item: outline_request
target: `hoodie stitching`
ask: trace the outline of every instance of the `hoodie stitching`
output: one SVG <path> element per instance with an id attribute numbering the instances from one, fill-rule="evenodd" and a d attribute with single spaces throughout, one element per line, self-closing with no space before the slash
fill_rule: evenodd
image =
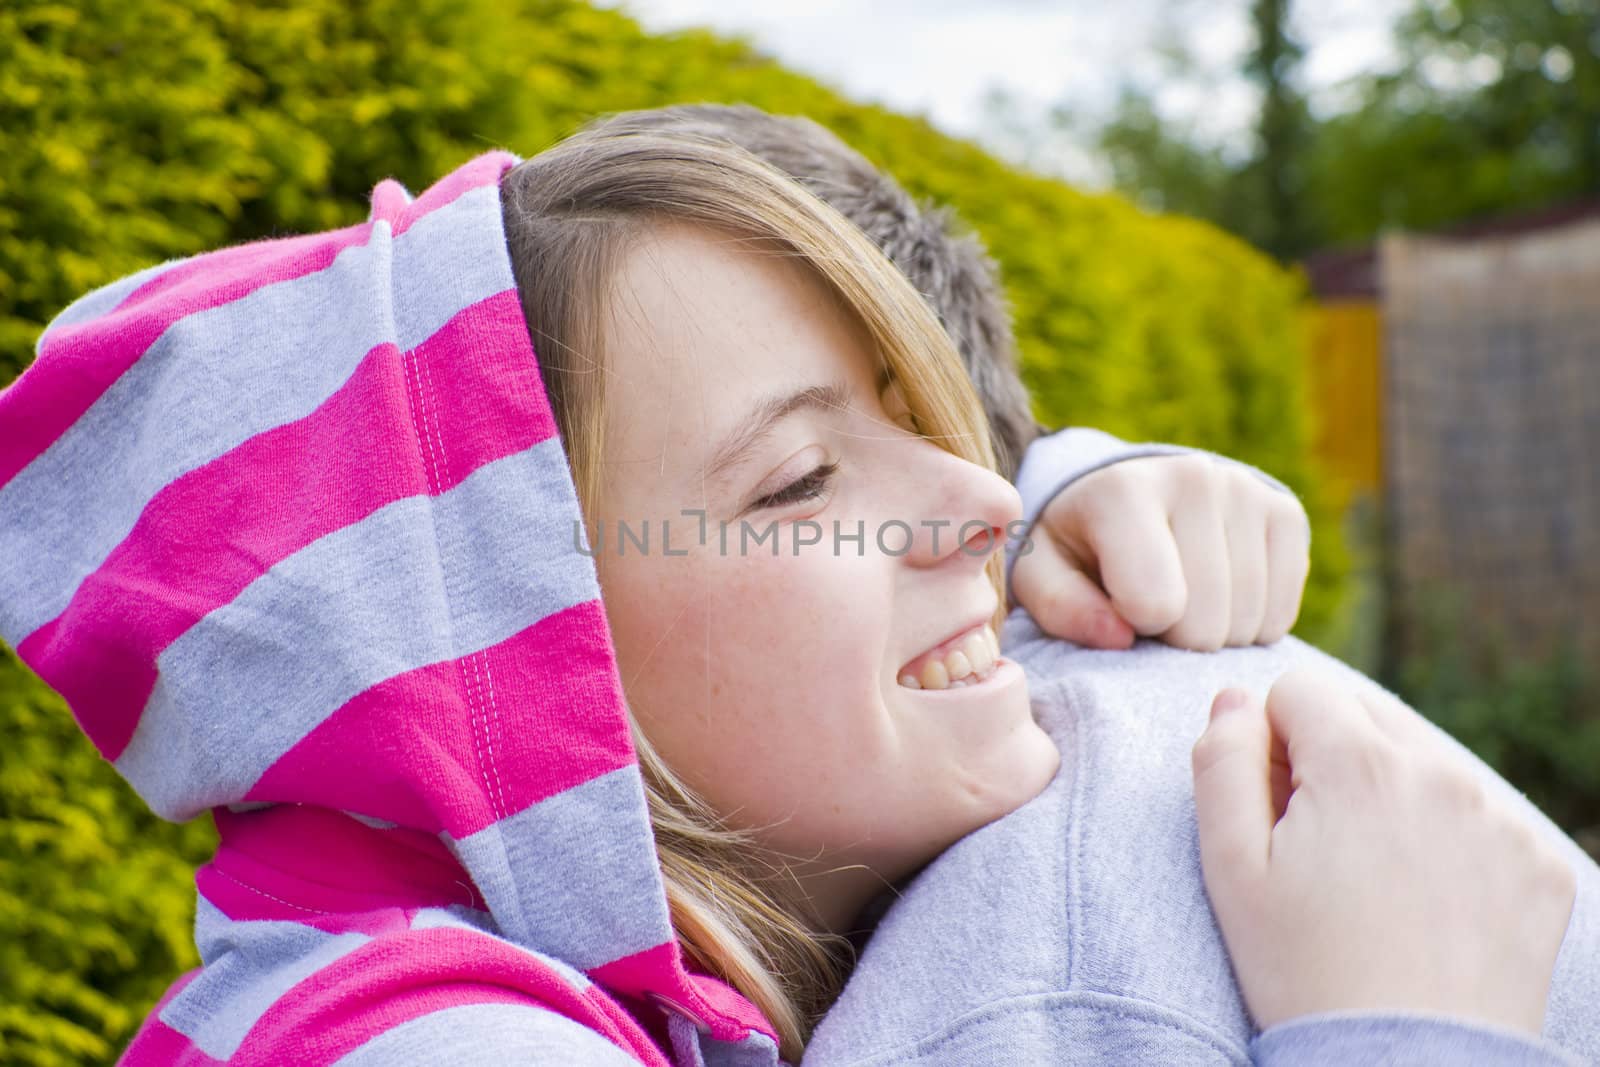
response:
<path id="1" fill-rule="evenodd" d="M 478 726 L 478 702 L 475 697 L 477 683 L 476 654 L 464 658 L 459 668 L 463 682 L 473 741 L 474 753 L 484 785 L 484 797 L 489 806 L 496 822 L 503 816 L 488 781 L 487 770 L 488 762 L 484 752 L 482 734 Z"/>
<path id="2" fill-rule="evenodd" d="M 484 674 L 486 678 L 489 701 L 489 719 L 486 725 L 486 737 L 490 746 L 490 757 L 489 770 L 493 776 L 502 814 L 506 813 L 507 809 L 501 777 L 498 770 L 498 762 L 494 756 L 492 745 L 493 734 L 498 731 L 499 725 L 498 703 L 495 695 L 493 678 L 488 656 L 486 651 L 479 654 Z"/>
<path id="3" fill-rule="evenodd" d="M 475 701 L 471 716 L 476 731 L 478 720 L 478 712 L 482 711 L 482 733 L 486 757 L 481 759 L 480 771 L 497 821 L 505 817 L 508 813 L 493 744 L 491 707 L 493 707 L 492 676 L 490 680 L 490 708 L 483 707 L 484 681 L 480 675 L 475 698 L 469 695 L 469 701 Z M 419 358 L 417 362 L 419 380 L 426 380 L 426 391 L 433 394 L 433 431 L 438 440 L 440 462 L 446 479 L 452 479 L 448 455 L 439 426 L 438 414 L 440 407 L 430 365 Z M 487 651 L 479 650 L 472 658 L 475 671 L 481 670 L 487 674 Z"/>
<path id="4" fill-rule="evenodd" d="M 484 720 L 484 743 L 487 749 L 487 757 L 484 761 L 486 790 L 490 788 L 490 775 L 493 779 L 490 799 L 496 810 L 497 818 L 504 818 L 507 812 L 503 788 L 493 750 L 489 713 L 486 708 Z M 485 685 L 484 678 L 488 671 L 487 654 L 481 651 L 469 658 L 477 683 L 478 703 L 481 704 Z M 492 679 L 490 674 L 490 705 L 493 706 Z"/>
<path id="5" fill-rule="evenodd" d="M 1069 717 L 1074 776 L 1069 811 L 1070 866 L 1066 873 L 1067 891 L 1065 909 L 1069 940 L 1067 971 L 1067 990 L 1076 989 L 1081 971 L 1083 924 L 1080 909 L 1082 898 L 1080 879 L 1084 866 L 1085 843 L 1082 822 L 1087 802 L 1086 793 L 1089 774 L 1084 726 L 1075 710 L 1085 705 L 1081 689 L 1068 678 L 1061 687 L 1074 713 Z"/>
<path id="6" fill-rule="evenodd" d="M 323 915 L 327 912 L 308 908 L 289 902 L 246 883 L 234 877 L 213 864 L 212 869 L 215 873 L 239 887 L 288 908 L 313 915 Z"/>
<path id="7" fill-rule="evenodd" d="M 493 743 L 493 717 L 491 713 L 494 703 L 492 688 L 492 675 L 489 675 L 489 708 L 483 707 L 484 675 L 488 675 L 487 650 L 480 650 L 471 657 L 475 672 L 480 671 L 476 692 L 473 718 L 474 724 L 478 723 L 478 712 L 482 712 L 483 742 L 486 754 L 481 763 L 485 789 L 490 795 L 491 806 L 498 820 L 505 817 L 508 812 Z M 438 420 L 439 403 L 430 365 L 419 359 L 417 363 L 419 379 L 425 379 L 427 390 L 433 394 L 434 432 L 438 439 L 440 462 L 447 480 L 452 478 L 448 454 L 445 448 Z"/>
<path id="8" fill-rule="evenodd" d="M 440 492 L 442 483 L 439 476 L 440 466 L 438 458 L 435 454 L 433 436 L 430 431 L 427 404 L 421 377 L 421 357 L 414 352 L 409 354 L 405 361 L 409 377 L 412 381 L 417 400 L 417 423 L 418 435 L 426 450 L 430 496 Z"/>
<path id="9" fill-rule="evenodd" d="M 422 357 L 414 351 L 402 359 L 416 397 L 415 426 L 425 451 L 430 498 L 442 491 L 441 473 L 448 478 L 448 466 L 441 435 L 438 431 L 436 418 L 430 418 L 428 407 L 428 391 L 432 384 L 430 375 L 425 387 L 424 378 L 425 369 Z M 479 775 L 483 784 L 484 796 L 496 823 L 504 816 L 490 781 L 488 772 L 489 762 L 484 749 L 486 731 L 480 731 L 478 720 L 478 702 L 475 698 L 473 679 L 467 668 L 474 658 L 469 656 L 464 664 L 458 657 L 457 666 L 469 716 L 469 723 Z M 442 576 L 447 605 L 450 598 L 448 573 L 443 571 Z"/>

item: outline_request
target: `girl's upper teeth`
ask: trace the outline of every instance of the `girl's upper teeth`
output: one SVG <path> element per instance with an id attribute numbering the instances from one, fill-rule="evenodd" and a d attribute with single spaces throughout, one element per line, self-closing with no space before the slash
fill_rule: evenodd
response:
<path id="1" fill-rule="evenodd" d="M 936 690 L 957 687 L 986 678 L 993 670 L 999 659 L 998 641 L 991 627 L 983 624 L 913 660 L 899 675 L 899 683 L 907 688 Z"/>

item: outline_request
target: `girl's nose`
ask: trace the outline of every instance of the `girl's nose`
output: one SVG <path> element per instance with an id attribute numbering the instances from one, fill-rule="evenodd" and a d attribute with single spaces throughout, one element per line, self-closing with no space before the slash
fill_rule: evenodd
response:
<path id="1" fill-rule="evenodd" d="M 1021 518 L 1021 499 L 1015 488 L 998 474 L 943 451 L 930 443 L 913 470 L 904 472 L 912 478 L 909 484 L 927 488 L 907 499 L 915 516 L 908 516 L 909 535 L 895 531 L 906 544 L 905 558 L 914 566 L 943 565 L 959 556 L 975 570 L 1004 545 L 1010 524 Z"/>

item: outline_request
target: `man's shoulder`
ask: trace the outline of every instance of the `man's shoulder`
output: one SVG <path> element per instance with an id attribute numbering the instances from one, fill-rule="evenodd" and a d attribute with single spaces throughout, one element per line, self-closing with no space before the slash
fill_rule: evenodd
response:
<path id="1" fill-rule="evenodd" d="M 1147 641 L 1124 653 L 1096 652 L 1047 638 L 1028 639 L 1014 619 L 1007 624 L 1007 650 L 1028 672 L 1035 714 L 1062 750 L 1062 768 L 1040 796 L 955 843 L 907 884 L 879 923 L 836 1010 L 868 1012 L 890 1034 L 930 1033 L 948 1021 L 1008 998 L 1078 990 L 1176 1009 L 1243 1046 L 1250 1030 L 1203 887 L 1195 831 L 1189 751 L 1205 722 L 1207 675 L 1195 669 L 1206 657 Z M 1211 664 L 1220 675 L 1247 667 L 1251 677 L 1272 678 L 1300 655 L 1299 648 L 1226 652 L 1233 665 Z"/>

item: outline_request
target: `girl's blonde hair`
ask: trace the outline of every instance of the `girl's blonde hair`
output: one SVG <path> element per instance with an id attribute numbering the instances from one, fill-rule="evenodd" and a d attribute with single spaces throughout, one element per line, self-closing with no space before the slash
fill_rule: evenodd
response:
<path id="1" fill-rule="evenodd" d="M 754 155 L 720 139 L 681 133 L 611 131 L 590 128 L 510 170 L 500 184 L 505 227 L 520 298 L 581 502 L 588 514 L 600 495 L 608 295 L 625 250 L 654 224 L 694 223 L 800 260 L 834 293 L 841 307 L 861 321 L 922 433 L 948 452 L 993 470 L 995 459 L 983 411 L 951 341 L 926 303 L 874 244 L 843 216 Z M 783 905 L 775 887 L 788 873 L 784 856 L 760 848 L 749 829 L 732 829 L 661 760 L 635 721 L 633 731 L 674 928 L 685 952 L 704 969 L 728 982 L 760 1008 L 779 1033 L 781 1056 L 797 1063 L 816 1022 L 837 997 L 854 957 L 845 938 L 810 928 Z M 999 589 L 999 556 L 994 557 L 989 572 Z"/>

